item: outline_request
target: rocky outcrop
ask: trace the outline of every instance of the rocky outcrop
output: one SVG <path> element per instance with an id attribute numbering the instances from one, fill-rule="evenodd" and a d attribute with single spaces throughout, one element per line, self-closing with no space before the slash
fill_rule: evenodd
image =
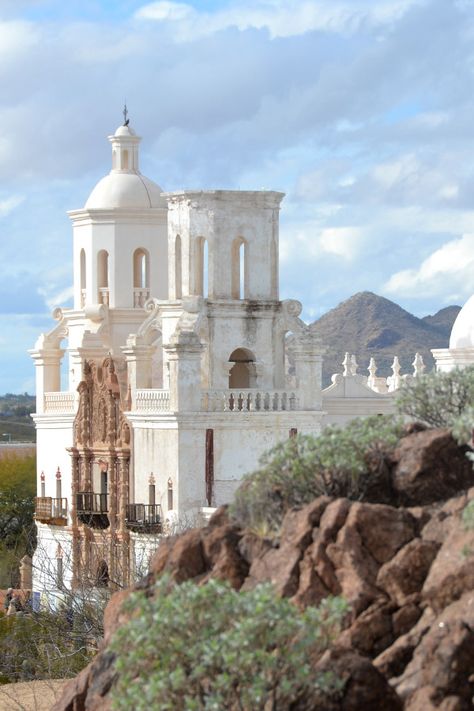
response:
<path id="1" fill-rule="evenodd" d="M 411 508 L 320 497 L 301 509 L 288 511 L 284 519 L 279 540 L 264 540 L 232 523 L 224 508 L 217 511 L 206 528 L 189 531 L 177 538 L 164 541 L 153 560 L 149 576 L 139 586 L 147 589 L 165 570 L 177 583 L 191 579 L 202 585 L 211 578 L 227 579 L 236 590 L 248 590 L 262 582 L 271 581 L 280 595 L 291 598 L 299 608 L 317 604 L 327 595 L 342 595 L 349 601 L 351 612 L 335 645 L 318 661 L 318 669 L 331 669 L 344 681 L 341 699 L 321 702 L 323 711 L 366 711 L 372 709 L 417 711 L 435 709 L 458 711 L 471 708 L 474 691 L 474 531 L 465 529 L 461 515 L 468 501 L 474 498 L 474 488 L 462 491 L 472 480 L 472 468 L 464 466 L 463 451 L 457 450 L 448 464 L 440 444 L 453 452 L 449 435 L 443 430 L 412 431 L 403 441 L 394 455 L 391 470 L 395 505 L 403 496 Z M 77 711 L 109 708 L 107 693 L 114 681 L 113 658 L 105 646 L 88 668 L 68 684 L 54 711 Z M 105 614 L 106 643 L 124 617 L 120 606 L 129 593 L 125 591 L 113 597 Z M 443 482 L 440 460 L 450 469 Z M 457 493 L 448 500 L 439 500 L 447 490 L 450 494 Z"/>

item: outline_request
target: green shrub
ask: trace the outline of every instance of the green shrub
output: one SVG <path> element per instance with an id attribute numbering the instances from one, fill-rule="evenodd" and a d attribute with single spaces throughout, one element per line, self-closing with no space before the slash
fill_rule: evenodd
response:
<path id="1" fill-rule="evenodd" d="M 446 373 L 437 372 L 426 375 L 400 390 L 396 400 L 398 411 L 402 414 L 433 427 L 449 427 L 474 403 L 474 366 L 461 369 L 455 369 Z"/>
<path id="2" fill-rule="evenodd" d="M 320 495 L 341 496 L 356 500 L 362 500 L 378 488 L 383 489 L 387 472 L 384 464 L 386 452 L 396 445 L 403 432 L 401 420 L 388 416 L 374 416 L 352 420 L 344 427 L 328 426 L 319 437 L 299 436 L 279 444 L 261 459 L 261 468 L 245 477 L 235 496 L 230 508 L 230 515 L 239 523 L 264 536 L 278 533 L 285 513 L 291 508 L 307 504 Z"/>
<path id="3" fill-rule="evenodd" d="M 84 643 L 84 635 L 79 635 L 63 614 L 37 613 L 6 615 L 0 612 L 0 684 L 33 679 L 55 679 L 73 677 L 83 669 L 96 653 Z"/>
<path id="4" fill-rule="evenodd" d="M 236 592 L 228 584 L 214 580 L 200 587 L 189 581 L 174 587 L 166 577 L 159 579 L 152 597 L 142 592 L 134 593 L 126 603 L 126 609 L 133 615 L 129 622 L 116 632 L 110 648 L 116 655 L 115 663 L 118 679 L 111 691 L 112 708 L 117 711 L 147 711 L 151 708 L 158 708 L 162 711 L 184 711 L 238 709 L 265 710 L 288 709 L 292 703 L 302 698 L 311 700 L 322 693 L 336 693 L 342 684 L 331 676 L 313 672 L 315 662 L 338 632 L 348 606 L 341 598 L 328 598 L 317 608 L 308 608 L 302 613 L 288 600 L 277 597 L 270 585 L 262 585 L 249 592 Z"/>

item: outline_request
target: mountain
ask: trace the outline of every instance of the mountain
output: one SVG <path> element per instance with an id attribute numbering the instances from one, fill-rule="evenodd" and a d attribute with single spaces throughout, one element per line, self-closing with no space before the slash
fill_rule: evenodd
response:
<path id="1" fill-rule="evenodd" d="M 319 336 L 326 351 L 323 362 L 323 386 L 330 384 L 331 375 L 336 372 L 342 372 L 342 362 L 346 351 L 355 355 L 359 366 L 359 373 L 366 375 L 370 357 L 374 357 L 377 365 L 377 375 L 382 376 L 392 375 L 391 366 L 394 356 L 398 356 L 402 367 L 402 374 L 413 372 L 412 364 L 416 351 L 422 354 L 428 372 L 434 367 L 434 361 L 430 349 L 447 347 L 452 326 L 461 307 L 449 306 L 432 315 L 420 319 L 389 300 L 370 292 L 360 292 L 343 302 L 310 325 L 311 331 Z"/>

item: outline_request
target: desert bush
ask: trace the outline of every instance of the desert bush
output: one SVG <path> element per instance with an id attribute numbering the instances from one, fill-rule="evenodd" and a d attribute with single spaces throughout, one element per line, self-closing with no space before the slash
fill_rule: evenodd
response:
<path id="1" fill-rule="evenodd" d="M 452 429 L 453 435 L 460 445 L 468 445 L 472 448 L 474 441 L 474 405 L 471 405 L 464 410 L 460 416 L 455 419 L 452 425 Z M 473 463 L 474 467 L 474 451 L 470 451 L 465 454 Z"/>
<path id="2" fill-rule="evenodd" d="M 203 586 L 197 586 L 190 581 L 178 586 L 171 585 L 169 578 L 161 577 L 151 596 L 139 591 L 130 597 L 125 606 L 132 618 L 116 632 L 110 647 L 116 656 L 115 668 L 118 673 L 117 681 L 111 692 L 112 708 L 117 711 L 147 711 L 151 708 L 159 708 L 163 711 L 182 709 L 189 711 L 233 709 L 271 710 L 287 709 L 299 699 L 311 700 L 322 693 L 336 693 L 341 685 L 338 679 L 314 672 L 314 664 L 340 629 L 341 622 L 347 611 L 346 603 L 340 598 L 328 598 L 317 608 L 307 608 L 302 614 L 289 600 L 279 598 L 268 584 L 259 586 L 250 592 L 237 592 L 226 583 L 214 580 Z"/>
<path id="3" fill-rule="evenodd" d="M 261 459 L 261 468 L 245 477 L 235 496 L 230 508 L 230 514 L 237 522 L 261 535 L 273 535 L 278 532 L 285 514 L 290 508 L 304 505 L 320 495 L 341 496 L 355 500 L 372 499 L 371 493 L 382 490 L 388 474 L 385 463 L 386 453 L 396 445 L 403 432 L 402 421 L 390 416 L 373 416 L 366 418 L 357 418 L 349 422 L 345 427 L 333 426 L 326 427 L 320 436 L 299 436 L 279 444 Z"/>
<path id="4" fill-rule="evenodd" d="M 461 369 L 455 369 L 447 373 L 437 372 L 429 374 L 402 388 L 397 397 L 396 402 L 398 411 L 402 414 L 433 427 L 450 427 L 474 403 L 474 365 Z"/>
<path id="5" fill-rule="evenodd" d="M 92 658 L 95 651 L 88 646 L 84 633 L 65 612 L 55 614 L 47 613 L 19 613 L 8 616 L 0 613 L 0 684 L 23 680 L 68 678 L 76 675 Z"/>

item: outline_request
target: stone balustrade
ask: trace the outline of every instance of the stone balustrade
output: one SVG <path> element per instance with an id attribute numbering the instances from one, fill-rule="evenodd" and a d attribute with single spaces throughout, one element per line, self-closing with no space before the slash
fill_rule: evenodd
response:
<path id="1" fill-rule="evenodd" d="M 72 391 L 60 391 L 56 392 L 46 392 L 44 395 L 44 406 L 43 410 L 45 414 L 73 414 L 76 410 L 76 393 Z"/>
<path id="2" fill-rule="evenodd" d="M 150 289 L 143 287 L 134 288 L 133 294 L 134 296 L 134 308 L 143 308 L 145 303 L 150 297 Z"/>
<path id="3" fill-rule="evenodd" d="M 401 365 L 397 356 L 394 357 L 391 367 L 392 375 L 387 377 L 377 376 L 377 365 L 375 359 L 371 357 L 368 368 L 369 376 L 363 376 L 358 374 L 358 370 L 359 366 L 354 355 L 346 352 L 342 363 L 343 369 L 342 378 L 355 378 L 379 394 L 383 395 L 392 393 L 400 389 L 403 385 L 415 382 L 418 378 L 422 377 L 426 368 L 421 354 L 416 353 L 412 364 L 413 368 L 413 374 L 401 374 Z M 334 374 L 332 377 L 333 384 L 337 378 L 342 377 L 338 374 Z"/>
<path id="4" fill-rule="evenodd" d="M 135 394 L 135 404 L 134 411 L 141 413 L 149 413 L 170 412 L 170 394 L 169 390 L 157 389 L 138 389 Z"/>
<path id="5" fill-rule="evenodd" d="M 278 390 L 235 389 L 228 389 L 224 390 L 208 390 L 203 393 L 201 410 L 209 412 L 257 412 L 294 411 L 299 409 L 299 403 L 295 391 Z"/>

